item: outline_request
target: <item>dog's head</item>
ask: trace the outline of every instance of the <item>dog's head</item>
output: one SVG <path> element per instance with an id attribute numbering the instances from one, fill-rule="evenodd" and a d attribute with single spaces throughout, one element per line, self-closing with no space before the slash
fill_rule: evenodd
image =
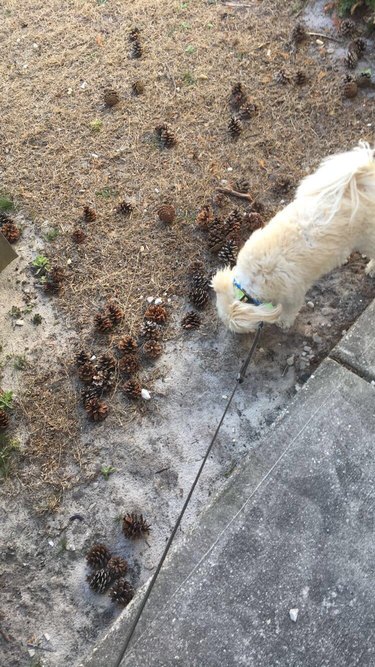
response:
<path id="1" fill-rule="evenodd" d="M 279 318 L 282 311 L 282 306 L 280 305 L 270 307 L 269 304 L 265 305 L 262 304 L 258 306 L 238 300 L 235 295 L 235 289 L 233 283 L 233 272 L 230 268 L 226 268 L 217 272 L 213 278 L 211 283 L 217 297 L 217 308 L 219 316 L 230 330 L 239 333 L 247 333 L 255 330 L 260 322 L 275 323 Z"/>

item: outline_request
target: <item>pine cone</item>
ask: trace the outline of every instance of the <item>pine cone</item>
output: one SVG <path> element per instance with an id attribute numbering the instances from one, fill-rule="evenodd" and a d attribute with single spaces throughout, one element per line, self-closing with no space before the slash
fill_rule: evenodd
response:
<path id="1" fill-rule="evenodd" d="M 2 431 L 6 430 L 9 424 L 9 417 L 5 410 L 1 409 L 0 410 L 0 431 Z"/>
<path id="2" fill-rule="evenodd" d="M 120 98 L 118 94 L 114 89 L 109 88 L 104 91 L 104 102 L 107 107 L 112 107 L 116 106 L 119 102 Z"/>
<path id="3" fill-rule="evenodd" d="M 228 127 L 228 131 L 232 138 L 233 139 L 237 139 L 242 131 L 242 126 L 240 121 L 236 117 L 232 116 L 229 122 Z"/>
<path id="4" fill-rule="evenodd" d="M 204 272 L 200 271 L 198 271 L 193 274 L 192 274 L 190 278 L 191 286 L 197 288 L 203 289 L 204 290 L 209 291 L 210 282 L 207 276 Z"/>
<path id="5" fill-rule="evenodd" d="M 247 97 L 244 91 L 241 83 L 236 83 L 232 88 L 230 98 L 230 104 L 231 108 L 235 111 L 239 111 L 239 109 L 247 103 Z"/>
<path id="6" fill-rule="evenodd" d="M 150 532 L 151 526 L 147 523 L 142 514 L 128 513 L 123 517 L 122 528 L 125 536 L 131 539 L 136 539 L 141 537 Z"/>
<path id="7" fill-rule="evenodd" d="M 301 23 L 297 23 L 293 29 L 292 32 L 291 37 L 291 41 L 295 43 L 296 44 L 298 44 L 304 41 L 307 37 L 307 33 L 305 28 Z"/>
<path id="8" fill-rule="evenodd" d="M 208 243 L 209 249 L 214 253 L 218 246 L 219 248 L 225 240 L 227 235 L 227 230 L 224 224 L 219 220 L 215 219 L 210 228 L 208 238 Z"/>
<path id="9" fill-rule="evenodd" d="M 160 146 L 163 148 L 169 148 L 173 147 L 177 143 L 175 135 L 172 131 L 165 123 L 156 127 L 155 130 L 156 135 L 159 141 Z"/>
<path id="10" fill-rule="evenodd" d="M 235 234 L 239 234 L 241 230 L 242 217 L 240 212 L 238 209 L 234 209 L 230 213 L 225 223 L 225 227 L 228 229 L 228 233 Z"/>
<path id="11" fill-rule="evenodd" d="M 358 55 L 356 51 L 354 50 L 348 50 L 348 51 L 344 59 L 345 66 L 349 69 L 355 69 L 358 63 Z"/>
<path id="12" fill-rule="evenodd" d="M 276 83 L 283 85 L 285 85 L 290 82 L 290 78 L 285 71 L 284 69 L 280 70 L 276 73 L 275 78 Z"/>
<path id="13" fill-rule="evenodd" d="M 343 80 L 342 91 L 344 97 L 351 99 L 355 97 L 357 95 L 358 91 L 358 85 L 355 79 L 349 75 Z"/>
<path id="14" fill-rule="evenodd" d="M 195 307 L 199 309 L 203 309 L 207 304 L 209 300 L 209 293 L 207 289 L 197 288 L 199 287 L 193 287 L 190 291 L 188 296 L 189 300 Z"/>
<path id="15" fill-rule="evenodd" d="M 98 330 L 103 333 L 107 333 L 113 329 L 113 321 L 107 313 L 108 312 L 101 311 L 96 314 L 94 319 L 95 325 Z"/>
<path id="16" fill-rule="evenodd" d="M 88 206 L 84 206 L 83 214 L 83 218 L 84 222 L 89 223 L 95 221 L 96 217 L 96 213 L 94 209 L 93 209 Z"/>
<path id="17" fill-rule="evenodd" d="M 91 357 L 88 353 L 82 350 L 82 351 L 79 352 L 76 357 L 76 364 L 78 367 L 82 366 L 88 362 L 90 361 Z"/>
<path id="18" fill-rule="evenodd" d="M 359 37 L 350 42 L 350 43 L 348 47 L 348 51 L 355 52 L 359 59 L 362 57 L 365 52 L 367 47 L 366 42 L 363 38 Z"/>
<path id="19" fill-rule="evenodd" d="M 1 232 L 10 244 L 12 244 L 19 240 L 21 234 L 20 230 L 15 223 L 11 222 L 5 222 L 0 228 Z"/>
<path id="20" fill-rule="evenodd" d="M 97 366 L 99 370 L 106 373 L 110 373 L 115 371 L 117 363 L 115 358 L 112 354 L 108 353 L 104 353 L 99 357 Z"/>
<path id="21" fill-rule="evenodd" d="M 138 346 L 136 341 L 132 336 L 128 335 L 126 335 L 119 339 L 117 343 L 117 349 L 123 354 L 130 353 L 136 351 Z"/>
<path id="22" fill-rule="evenodd" d="M 200 260 L 196 260 L 192 262 L 191 263 L 188 268 L 188 276 L 192 279 L 196 273 L 201 273 L 203 272 L 205 268 L 205 264 L 201 261 Z"/>
<path id="23" fill-rule="evenodd" d="M 128 562 L 123 558 L 119 556 L 112 556 L 107 564 L 107 568 L 111 575 L 115 578 L 123 577 L 126 573 L 128 569 Z"/>
<path id="24" fill-rule="evenodd" d="M 56 266 L 46 273 L 46 279 L 44 283 L 44 289 L 46 292 L 55 293 L 59 292 L 60 288 L 65 276 L 64 271 L 61 267 Z"/>
<path id="25" fill-rule="evenodd" d="M 94 365 L 91 361 L 87 361 L 87 362 L 79 366 L 78 373 L 78 375 L 81 381 L 87 384 L 91 383 L 96 372 L 96 369 Z"/>
<path id="26" fill-rule="evenodd" d="M 141 337 L 145 338 L 148 340 L 155 340 L 159 339 L 161 335 L 160 326 L 154 321 L 150 320 L 146 320 L 143 325 L 140 333 Z"/>
<path id="27" fill-rule="evenodd" d="M 218 259 L 223 263 L 232 267 L 236 264 L 236 260 L 238 251 L 238 248 L 236 244 L 233 240 L 227 240 L 218 254 Z"/>
<path id="28" fill-rule="evenodd" d="M 132 52 L 131 54 L 134 59 L 138 59 L 142 57 L 143 53 L 143 49 L 140 41 L 138 40 L 134 40 L 133 43 L 132 48 Z"/>
<path id="29" fill-rule="evenodd" d="M 252 202 L 251 207 L 252 212 L 257 212 L 255 213 L 263 214 L 265 209 L 264 205 L 260 202 L 255 200 L 255 201 Z"/>
<path id="30" fill-rule="evenodd" d="M 135 379 L 131 379 L 123 385 L 123 391 L 128 397 L 132 399 L 136 399 L 140 397 L 141 395 L 142 387 L 141 383 L 137 380 Z"/>
<path id="31" fill-rule="evenodd" d="M 134 353 L 126 353 L 119 361 L 119 371 L 129 376 L 131 376 L 138 372 L 140 365 L 138 354 Z"/>
<path id="32" fill-rule="evenodd" d="M 91 568 L 96 570 L 101 569 L 106 567 L 111 557 L 110 551 L 108 549 L 104 544 L 100 543 L 95 543 L 89 550 L 86 555 L 86 559 L 87 563 Z"/>
<path id="33" fill-rule="evenodd" d="M 116 211 L 118 213 L 122 215 L 127 216 L 131 214 L 133 212 L 134 208 L 131 202 L 127 199 L 128 200 L 124 200 L 118 204 Z"/>
<path id="34" fill-rule="evenodd" d="M 91 386 L 96 389 L 99 395 L 109 392 L 113 388 L 114 382 L 113 374 L 107 371 L 97 371 L 95 375 L 93 376 Z"/>
<path id="35" fill-rule="evenodd" d="M 248 226 L 251 233 L 258 229 L 262 228 L 264 225 L 264 221 L 262 217 L 259 213 L 254 212 L 250 212 L 250 213 L 246 215 L 246 220 L 247 226 Z"/>
<path id="36" fill-rule="evenodd" d="M 288 193 L 292 187 L 292 182 L 290 178 L 285 176 L 281 176 L 277 177 L 273 186 L 273 191 L 276 195 L 280 196 L 284 195 Z"/>
<path id="37" fill-rule="evenodd" d="M 120 578 L 114 583 L 109 592 L 109 595 L 112 601 L 122 605 L 127 606 L 134 596 L 134 590 L 131 584 L 123 578 Z"/>
<path id="38" fill-rule="evenodd" d="M 250 190 L 250 184 L 248 180 L 244 179 L 238 179 L 235 183 L 235 190 L 236 190 L 241 193 L 248 193 Z"/>
<path id="39" fill-rule="evenodd" d="M 89 584 L 90 588 L 96 592 L 101 593 L 105 592 L 109 586 L 112 580 L 112 576 L 107 569 L 103 568 L 92 574 L 87 576 L 87 580 Z"/>
<path id="40" fill-rule="evenodd" d="M 92 398 L 85 403 L 85 408 L 91 420 L 95 422 L 99 422 L 104 420 L 108 415 L 109 410 L 107 405 L 102 401 L 96 398 Z"/>
<path id="41" fill-rule="evenodd" d="M 144 318 L 158 323 L 159 324 L 163 324 L 167 321 L 168 315 L 166 308 L 161 305 L 150 305 L 147 309 L 144 314 Z"/>
<path id="42" fill-rule="evenodd" d="M 110 302 L 107 306 L 109 316 L 114 324 L 119 324 L 123 318 L 124 317 L 124 313 L 120 306 L 116 303 Z"/>
<path id="43" fill-rule="evenodd" d="M 201 318 L 198 314 L 193 311 L 189 311 L 183 318 L 181 321 L 181 325 L 183 329 L 188 330 L 198 329 L 201 324 Z"/>
<path id="44" fill-rule="evenodd" d="M 209 226 L 213 219 L 213 214 L 211 209 L 209 205 L 203 205 L 199 211 L 196 218 L 196 224 L 202 229 L 206 230 Z"/>
<path id="45" fill-rule="evenodd" d="M 356 32 L 357 30 L 356 23 L 352 20 L 348 18 L 341 20 L 341 22 L 339 28 L 339 34 L 344 37 L 349 37 L 353 36 Z"/>
<path id="46" fill-rule="evenodd" d="M 299 70 L 295 73 L 294 80 L 295 84 L 298 85 L 304 85 L 307 81 L 307 77 L 305 73 L 303 71 Z"/>
<path id="47" fill-rule="evenodd" d="M 163 348 L 161 344 L 157 341 L 153 339 L 150 339 L 145 342 L 143 346 L 143 351 L 145 355 L 153 359 L 157 358 L 158 357 L 162 354 L 163 350 Z"/>
<path id="48" fill-rule="evenodd" d="M 129 41 L 131 42 L 138 41 L 140 37 L 140 29 L 136 27 L 132 29 L 129 34 Z"/>
<path id="49" fill-rule="evenodd" d="M 78 244 L 79 244 L 83 243 L 86 238 L 86 235 L 82 229 L 78 228 L 77 228 L 73 231 L 72 236 L 73 240 Z"/>
<path id="50" fill-rule="evenodd" d="M 138 80 L 132 83 L 132 91 L 135 96 L 140 96 L 144 91 L 144 85 L 142 81 Z"/>
<path id="51" fill-rule="evenodd" d="M 238 112 L 238 116 L 240 120 L 244 120 L 245 121 L 249 120 L 255 116 L 258 110 L 257 105 L 253 103 L 247 103 L 240 107 L 240 108 Z"/>
<path id="52" fill-rule="evenodd" d="M 102 393 L 100 388 L 96 386 L 91 385 L 86 389 L 84 389 L 81 393 L 82 400 L 84 408 L 86 409 L 92 399 L 98 399 L 101 397 L 101 393 Z"/>
<path id="53" fill-rule="evenodd" d="M 175 208 L 172 205 L 164 204 L 160 206 L 157 212 L 159 219 L 164 223 L 168 224 L 172 224 L 175 220 L 176 214 Z"/>

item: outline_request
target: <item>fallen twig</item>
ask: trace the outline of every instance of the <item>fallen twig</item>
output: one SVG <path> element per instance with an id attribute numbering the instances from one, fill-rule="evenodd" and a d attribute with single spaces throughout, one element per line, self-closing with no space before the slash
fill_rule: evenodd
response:
<path id="1" fill-rule="evenodd" d="M 242 193 L 229 188 L 217 188 L 217 191 L 222 194 L 229 196 L 234 197 L 245 200 L 251 203 L 255 202 L 253 198 L 250 194 L 246 193 Z"/>
<path id="2" fill-rule="evenodd" d="M 225 2 L 220 3 L 223 4 L 225 6 L 236 8 L 237 7 L 245 8 L 249 8 L 249 9 L 253 8 L 252 5 L 239 3 Z"/>
<path id="3" fill-rule="evenodd" d="M 306 34 L 310 36 L 312 36 L 324 38 L 341 44 L 342 42 L 342 41 L 334 37 L 323 33 L 313 32 L 307 32 Z"/>

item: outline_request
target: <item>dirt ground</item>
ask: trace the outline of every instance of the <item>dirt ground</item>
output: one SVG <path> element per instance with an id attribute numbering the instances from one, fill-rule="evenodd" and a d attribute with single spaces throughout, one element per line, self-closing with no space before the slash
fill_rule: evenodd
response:
<path id="1" fill-rule="evenodd" d="M 216 319 L 213 302 L 202 312 L 203 324 L 196 332 L 183 332 L 179 322 L 188 308 L 186 277 L 189 262 L 200 257 L 211 271 L 217 264 L 195 222 L 198 209 L 213 198 L 216 188 L 246 178 L 253 196 L 264 205 L 266 220 L 293 195 L 295 184 L 327 154 L 353 146 L 359 139 L 374 140 L 374 94 L 371 86 L 349 101 L 341 96 L 346 40 L 338 37 L 336 17 L 324 15 L 322 2 L 307 4 L 249 0 L 243 8 L 209 0 L 161 1 L 82 0 L 16 3 L 8 0 L 0 6 L 2 114 L 0 183 L 16 203 L 15 219 L 23 233 L 15 247 L 20 257 L 0 277 L 1 386 L 16 393 L 10 435 L 15 446 L 11 467 L 1 485 L 1 553 L 0 662 L 8 667 L 76 665 L 120 611 L 105 595 L 92 594 L 86 582 L 85 552 L 97 540 L 129 560 L 131 581 L 137 588 L 153 570 L 223 410 L 250 340 L 227 333 Z M 363 274 L 366 260 L 356 254 L 339 270 L 324 278 L 312 289 L 293 329 L 287 333 L 273 327 L 266 328 L 250 376 L 239 390 L 181 529 L 187 531 L 210 496 L 215 494 L 313 370 L 375 295 L 374 282 Z M 129 403 L 118 385 L 108 399 L 110 414 L 102 424 L 90 424 L 81 405 L 74 355 L 82 348 L 97 354 L 114 349 L 120 333 L 138 334 L 144 311 L 151 299 L 161 298 L 170 316 L 164 332 L 164 354 L 156 363 L 143 362 L 140 377 L 152 400 Z M 240 80 L 258 110 L 234 143 L 228 133 L 230 87 Z M 41 253 L 63 268 L 66 278 L 60 295 L 46 296 L 29 265 Z M 126 316 L 114 335 L 97 334 L 93 316 L 108 298 L 116 299 Z M 153 527 L 146 541 L 131 543 L 122 535 L 120 519 L 126 511 L 142 511 Z M 312 35 L 293 51 L 289 44 L 291 29 L 298 19 L 309 31 L 330 34 L 333 41 Z M 154 127 L 166 121 L 176 133 L 176 147 L 161 151 L 155 142 Z M 167 200 L 177 209 L 177 221 L 170 228 L 157 220 L 156 208 Z M 144 50 L 141 59 L 131 59 L 128 32 L 138 26 Z M 120 93 L 120 103 L 108 110 L 103 103 L 103 91 L 110 86 Z M 367 51 L 357 70 L 374 67 L 373 38 L 367 37 Z M 127 196 L 135 206 L 129 218 L 116 213 L 116 205 Z M 96 221 L 82 223 L 82 209 L 86 204 L 96 209 Z M 88 236 L 80 246 L 73 242 L 71 232 L 80 225 Z M 144 83 L 144 94 L 134 97 L 130 85 L 138 79 Z M 292 79 L 299 69 L 308 75 L 305 85 L 295 86 Z M 284 86 L 275 80 L 279 71 L 284 69 L 288 79 Z M 227 215 L 234 205 L 229 199 L 217 213 Z M 277 186 L 283 177 L 291 183 L 284 193 Z M 106 480 L 102 466 L 112 466 L 113 472 Z M 36 312 L 43 317 L 40 325 L 33 323 Z"/>

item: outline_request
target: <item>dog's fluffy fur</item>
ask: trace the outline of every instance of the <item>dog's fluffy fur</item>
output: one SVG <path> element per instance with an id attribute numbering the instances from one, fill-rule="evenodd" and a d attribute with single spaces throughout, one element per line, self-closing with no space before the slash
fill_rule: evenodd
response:
<path id="1" fill-rule="evenodd" d="M 352 151 L 332 156 L 324 160 L 316 172 L 303 180 L 299 186 L 294 201 L 284 208 L 263 228 L 254 232 L 239 253 L 236 266 L 218 271 L 211 282 L 217 296 L 217 308 L 220 317 L 231 330 L 240 333 L 246 333 L 255 329 L 260 322 L 278 323 L 282 327 L 290 327 L 304 302 L 306 292 L 317 279 L 343 263 L 354 249 L 371 259 L 365 270 L 370 276 L 375 277 L 375 170 L 374 151 L 367 143 L 362 142 Z M 263 303 L 272 303 L 274 307 L 256 306 L 236 300 L 233 282 L 234 277 L 245 291 Z"/>

